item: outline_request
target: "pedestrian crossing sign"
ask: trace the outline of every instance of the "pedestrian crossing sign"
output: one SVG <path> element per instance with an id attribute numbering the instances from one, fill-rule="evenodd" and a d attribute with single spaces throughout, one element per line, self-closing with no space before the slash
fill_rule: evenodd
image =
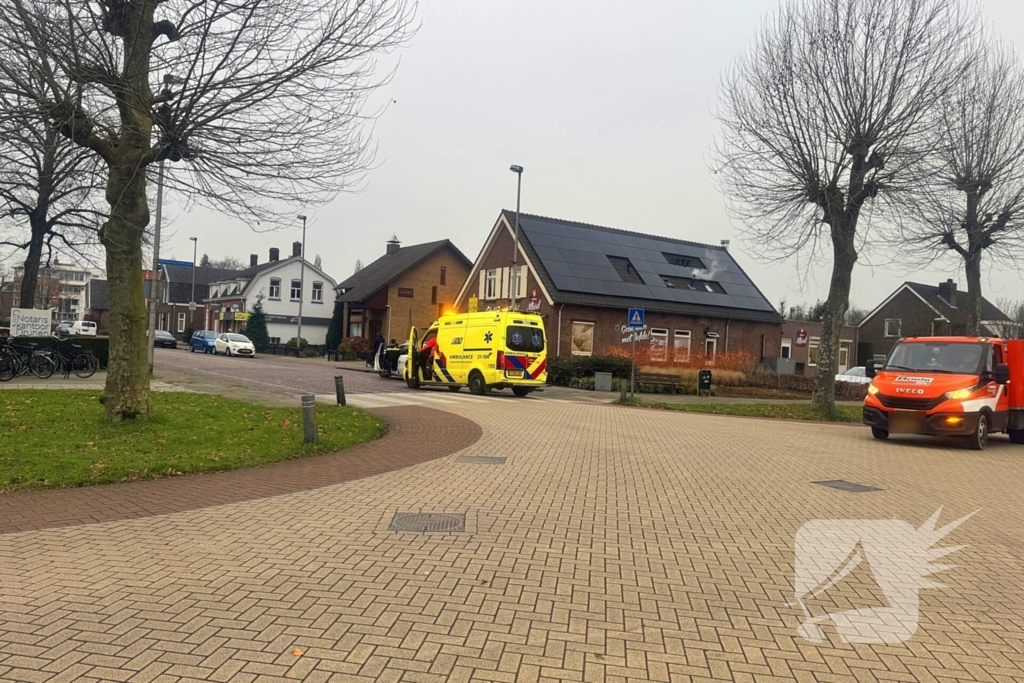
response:
<path id="1" fill-rule="evenodd" d="M 638 308 L 630 308 L 628 312 L 628 326 L 633 329 L 641 329 L 645 327 L 645 313 L 644 309 Z"/>

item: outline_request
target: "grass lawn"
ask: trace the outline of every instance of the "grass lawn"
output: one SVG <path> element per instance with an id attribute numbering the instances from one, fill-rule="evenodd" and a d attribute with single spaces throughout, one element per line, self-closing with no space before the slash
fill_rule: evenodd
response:
<path id="1" fill-rule="evenodd" d="M 836 405 L 836 415 L 830 417 L 818 412 L 808 403 L 774 404 L 721 404 L 717 403 L 695 404 L 676 404 L 635 401 L 631 405 L 676 411 L 780 419 L 856 423 L 862 422 L 862 406 Z"/>
<path id="2" fill-rule="evenodd" d="M 153 392 L 155 415 L 150 421 L 107 423 L 96 391 L 3 390 L 0 394 L 0 493 L 21 489 L 70 487 L 248 467 L 318 453 L 334 451 L 381 437 L 386 427 L 381 419 L 357 409 L 323 405 L 317 407 L 318 444 L 304 445 L 301 408 L 269 408 L 209 394 Z"/>

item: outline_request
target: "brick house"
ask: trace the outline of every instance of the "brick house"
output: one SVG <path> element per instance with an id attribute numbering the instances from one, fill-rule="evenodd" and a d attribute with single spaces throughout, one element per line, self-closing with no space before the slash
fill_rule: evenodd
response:
<path id="1" fill-rule="evenodd" d="M 646 344 L 652 361 L 687 361 L 692 353 L 712 358 L 721 352 L 746 351 L 757 361 L 779 355 L 782 318 L 731 256 L 726 243 L 716 246 L 533 215 L 520 214 L 519 255 L 515 271 L 513 267 L 515 212 L 501 212 L 455 303 L 459 311 L 515 307 L 539 313 L 545 320 L 549 355 L 603 355 L 629 349 L 631 336 L 625 326 L 629 307 L 645 308 L 647 326 L 638 336 L 638 344 Z"/>
<path id="2" fill-rule="evenodd" d="M 95 278 L 87 282 L 84 294 L 85 304 L 85 315 L 84 319 L 89 320 L 97 324 L 99 334 L 107 334 L 109 327 L 108 280 Z"/>
<path id="3" fill-rule="evenodd" d="M 937 286 L 909 282 L 904 283 L 865 317 L 858 327 L 858 337 L 868 356 L 881 363 L 900 338 L 914 336 L 947 335 L 963 335 L 965 330 L 966 311 L 957 306 L 965 300 L 965 293 L 958 292 L 957 285 L 951 278 Z M 988 300 L 982 298 L 982 333 L 991 336 L 1005 336 L 1011 323 L 1008 317 Z"/>
<path id="4" fill-rule="evenodd" d="M 366 266 L 336 287 L 338 301 L 343 304 L 343 337 L 364 337 L 372 340 L 377 334 L 401 340 L 407 338 L 412 326 L 424 331 L 447 309 L 452 308 L 460 288 L 466 280 L 471 266 L 470 260 L 447 239 L 403 248 L 395 237 L 386 243 L 386 254 Z"/>
<path id="5" fill-rule="evenodd" d="M 777 369 L 780 373 L 814 376 L 817 369 L 817 358 L 823 326 L 821 322 L 787 320 L 782 324 L 780 350 Z M 858 344 L 858 327 L 844 325 L 841 330 L 837 373 L 841 373 L 860 364 L 857 354 Z"/>

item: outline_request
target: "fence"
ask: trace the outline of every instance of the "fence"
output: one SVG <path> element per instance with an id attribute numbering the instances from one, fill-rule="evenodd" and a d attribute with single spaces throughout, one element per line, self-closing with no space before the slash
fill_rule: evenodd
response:
<path id="1" fill-rule="evenodd" d="M 298 357 L 301 355 L 305 357 L 320 357 L 329 356 L 326 345 L 318 345 L 308 344 L 303 347 L 301 354 L 296 346 L 272 343 L 262 352 L 266 354 Z"/>

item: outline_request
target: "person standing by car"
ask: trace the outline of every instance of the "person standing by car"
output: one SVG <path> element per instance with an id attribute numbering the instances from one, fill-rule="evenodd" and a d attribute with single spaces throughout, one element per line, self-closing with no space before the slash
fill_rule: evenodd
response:
<path id="1" fill-rule="evenodd" d="M 372 355 L 367 360 L 367 365 L 371 367 L 375 365 L 379 365 L 379 359 L 383 352 L 385 341 L 385 339 L 379 331 L 374 338 Z"/>

